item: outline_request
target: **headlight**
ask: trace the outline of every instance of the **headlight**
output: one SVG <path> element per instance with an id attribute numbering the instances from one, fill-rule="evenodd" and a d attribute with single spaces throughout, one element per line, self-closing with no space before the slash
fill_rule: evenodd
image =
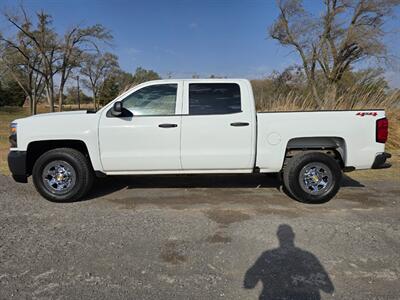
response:
<path id="1" fill-rule="evenodd" d="M 17 146 L 17 123 L 11 123 L 10 126 L 10 135 L 9 139 L 11 148 L 16 148 Z"/>

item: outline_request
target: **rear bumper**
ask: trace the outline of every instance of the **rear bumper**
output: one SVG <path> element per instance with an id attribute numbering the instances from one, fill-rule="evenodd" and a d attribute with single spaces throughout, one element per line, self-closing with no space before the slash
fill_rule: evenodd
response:
<path id="1" fill-rule="evenodd" d="M 376 155 L 374 162 L 372 166 L 372 169 L 377 169 L 390 168 L 391 166 L 391 164 L 386 162 L 387 159 L 391 158 L 391 154 L 389 153 L 384 152 L 382 153 L 378 153 L 380 154 Z"/>
<path id="2" fill-rule="evenodd" d="M 15 181 L 23 183 L 27 182 L 28 173 L 27 175 L 26 160 L 27 155 L 26 151 L 10 151 L 8 155 L 8 165 L 13 177 Z"/>

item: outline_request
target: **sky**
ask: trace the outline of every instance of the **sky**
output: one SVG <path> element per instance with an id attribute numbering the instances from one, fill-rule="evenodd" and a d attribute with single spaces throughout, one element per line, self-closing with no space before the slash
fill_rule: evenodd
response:
<path id="1" fill-rule="evenodd" d="M 203 78 L 211 75 L 232 77 L 263 78 L 274 70 L 281 70 L 290 65 L 300 62 L 299 58 L 291 49 L 283 47 L 268 37 L 267 32 L 269 27 L 277 17 L 278 11 L 274 0 L 145 0 L 139 1 L 117 0 L 110 1 L 100 0 L 26 0 L 22 2 L 30 14 L 43 9 L 53 16 L 55 30 L 62 32 L 73 24 L 90 25 L 99 23 L 110 29 L 114 37 L 113 45 L 106 49 L 118 55 L 121 68 L 131 73 L 139 66 L 154 70 L 164 77 L 186 78 L 196 74 Z M 400 74 L 398 69 L 388 68 L 386 74 L 392 86 L 400 87 Z M 321 9 L 322 0 L 304 0 L 306 9 L 317 14 Z M 390 52 L 400 53 L 400 40 L 398 34 L 396 38 L 390 37 L 388 41 Z M 0 0 L 0 10 L 15 8 L 21 2 L 14 0 Z M 386 27 L 391 29 L 400 27 L 399 20 L 391 20 Z M 4 20 L 0 18 L 0 31 L 7 32 L 10 28 Z"/>

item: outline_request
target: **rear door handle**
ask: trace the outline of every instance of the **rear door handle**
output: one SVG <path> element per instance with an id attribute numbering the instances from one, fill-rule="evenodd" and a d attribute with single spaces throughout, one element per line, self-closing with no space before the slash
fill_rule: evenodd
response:
<path id="1" fill-rule="evenodd" d="M 230 125 L 236 127 L 250 126 L 249 125 L 249 123 L 247 122 L 233 122 L 235 123 L 231 123 Z"/>
<path id="2" fill-rule="evenodd" d="M 173 128 L 179 126 L 176 124 L 172 124 L 167 123 L 163 124 L 159 124 L 158 127 L 163 128 Z"/>

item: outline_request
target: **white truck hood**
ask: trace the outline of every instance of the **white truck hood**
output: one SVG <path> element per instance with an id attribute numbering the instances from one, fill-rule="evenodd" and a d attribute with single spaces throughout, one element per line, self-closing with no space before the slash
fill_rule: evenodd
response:
<path id="1" fill-rule="evenodd" d="M 85 111 L 73 111 L 69 112 L 64 112 L 40 114 L 15 120 L 12 122 L 17 124 L 18 150 L 26 150 L 30 141 L 51 140 L 79 140 L 92 145 L 97 145 L 97 135 L 99 114 L 93 113 L 88 113 Z"/>
<path id="2" fill-rule="evenodd" d="M 80 110 L 78 111 L 57 112 L 49 113 L 45 113 L 28 116 L 24 118 L 17 119 L 12 121 L 12 123 L 16 123 L 19 124 L 24 123 L 27 121 L 36 121 L 54 118 L 59 119 L 61 118 L 59 117 L 66 117 L 73 116 L 73 117 L 81 115 L 86 115 L 88 111 L 84 110 Z"/>
<path id="3" fill-rule="evenodd" d="M 57 117 L 61 115 L 74 115 L 81 114 L 85 114 L 88 112 L 85 110 L 81 110 L 77 111 L 73 111 L 59 112 L 47 113 L 41 114 L 37 114 L 29 117 L 34 118 L 38 118 L 52 116 Z"/>

